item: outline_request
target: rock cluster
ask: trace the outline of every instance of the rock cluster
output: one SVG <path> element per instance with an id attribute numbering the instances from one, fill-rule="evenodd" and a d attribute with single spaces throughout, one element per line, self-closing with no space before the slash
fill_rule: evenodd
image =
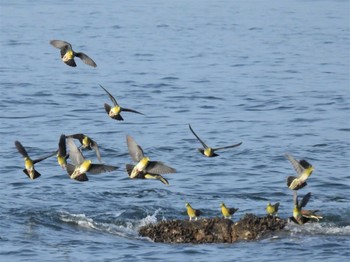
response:
<path id="1" fill-rule="evenodd" d="M 156 224 L 151 224 L 144 226 L 139 229 L 140 236 L 147 237 L 155 242 L 172 243 L 192 243 L 196 244 L 205 243 L 232 243 L 243 240 L 249 241 L 258 239 L 269 233 L 282 230 L 286 226 L 287 221 L 278 217 L 267 216 L 262 218 L 252 214 L 246 214 L 241 220 L 235 223 L 231 219 L 215 218 L 205 218 L 197 221 L 177 220 L 162 221 Z"/>

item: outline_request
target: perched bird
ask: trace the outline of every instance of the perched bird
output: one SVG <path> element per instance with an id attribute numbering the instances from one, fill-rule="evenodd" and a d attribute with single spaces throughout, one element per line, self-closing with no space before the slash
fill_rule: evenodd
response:
<path id="1" fill-rule="evenodd" d="M 65 169 L 67 164 L 67 161 L 66 161 L 69 156 L 66 151 L 66 137 L 63 133 L 60 137 L 58 145 L 57 156 L 57 160 L 59 164 L 62 168 L 63 169 Z"/>
<path id="2" fill-rule="evenodd" d="M 302 216 L 310 219 L 316 219 L 318 222 L 321 218 L 322 219 L 324 218 L 320 215 L 316 214 L 316 212 L 320 211 L 318 210 L 301 210 L 301 212 Z"/>
<path id="3" fill-rule="evenodd" d="M 198 141 L 202 144 L 203 148 L 200 148 L 197 150 L 205 156 L 210 157 L 215 157 L 219 155 L 214 152 L 219 150 L 226 149 L 236 147 L 241 145 L 243 143 L 241 142 L 237 144 L 232 145 L 218 148 L 212 148 L 207 146 L 198 136 L 193 130 L 190 124 L 189 127 L 194 136 L 198 139 Z"/>
<path id="4" fill-rule="evenodd" d="M 66 135 L 67 139 L 69 137 L 76 139 L 78 139 L 81 145 L 84 149 L 90 150 L 94 150 L 99 161 L 102 162 L 102 161 L 98 145 L 96 142 L 86 135 L 85 134 L 77 133 L 79 134 L 75 134 L 67 136 Z"/>
<path id="5" fill-rule="evenodd" d="M 82 153 L 75 144 L 73 140 L 73 138 L 69 137 L 67 139 L 67 144 L 69 148 L 69 157 L 73 164 L 67 163 L 67 166 L 66 166 L 68 174 L 72 180 L 73 179 L 74 179 L 78 181 L 87 181 L 88 179 L 86 172 L 88 172 L 92 174 L 98 174 L 106 172 L 110 172 L 115 170 L 119 168 L 118 167 L 102 164 L 93 164 L 91 160 L 86 160 L 82 154 Z"/>
<path id="6" fill-rule="evenodd" d="M 304 224 L 310 220 L 310 218 L 308 217 L 303 216 L 302 212 L 302 208 L 305 207 L 309 200 L 311 196 L 311 193 L 306 194 L 301 201 L 302 202 L 298 202 L 298 198 L 297 193 L 298 192 L 294 191 L 294 197 L 293 199 L 294 203 L 293 216 L 289 218 L 294 222 L 300 225 Z"/>
<path id="7" fill-rule="evenodd" d="M 305 160 L 303 160 L 297 161 L 295 158 L 288 154 L 285 154 L 285 155 L 292 165 L 298 175 L 297 177 L 293 176 L 289 176 L 287 179 L 287 185 L 289 189 L 296 190 L 301 189 L 307 185 L 306 181 L 308 178 L 312 173 L 314 169 L 312 165 Z"/>
<path id="8" fill-rule="evenodd" d="M 93 67 L 97 67 L 96 63 L 87 55 L 81 52 L 76 52 L 72 50 L 72 48 L 71 44 L 65 41 L 59 40 L 52 40 L 51 39 L 50 44 L 56 48 L 60 49 L 62 61 L 68 65 L 72 67 L 76 67 L 76 63 L 75 62 L 74 57 L 79 57 L 84 63 Z"/>
<path id="9" fill-rule="evenodd" d="M 150 161 L 149 157 L 144 156 L 143 150 L 142 149 L 135 141 L 131 136 L 127 135 L 127 144 L 129 151 L 129 153 L 133 161 L 137 163 L 133 168 L 129 175 L 130 178 L 137 178 L 141 173 L 141 177 L 145 174 L 150 174 L 157 175 L 171 173 L 175 173 L 176 171 L 175 169 L 168 166 L 167 166 L 161 162 L 157 161 Z M 127 170 L 131 168 L 131 166 L 127 166 Z"/>
<path id="10" fill-rule="evenodd" d="M 278 202 L 272 205 L 270 202 L 267 205 L 266 210 L 267 214 L 272 216 L 277 215 L 279 207 L 279 204 L 281 203 Z"/>
<path id="11" fill-rule="evenodd" d="M 187 213 L 189 217 L 189 221 L 193 220 L 191 219 L 194 218 L 196 222 L 198 218 L 202 213 L 200 210 L 193 209 L 189 203 L 187 203 L 185 204 L 187 211 Z"/>
<path id="12" fill-rule="evenodd" d="M 238 212 L 239 208 L 227 208 L 224 203 L 221 203 L 220 205 L 222 213 L 224 218 L 229 218 L 230 220 L 232 216 L 237 210 Z"/>
<path id="13" fill-rule="evenodd" d="M 120 106 L 119 105 L 114 97 L 101 85 L 100 86 L 108 95 L 110 99 L 113 103 L 114 105 L 113 107 L 106 103 L 104 105 L 106 111 L 109 116 L 113 119 L 119 120 L 120 121 L 124 120 L 120 113 L 123 112 L 131 112 L 143 115 L 143 113 L 137 111 L 132 109 L 124 108 Z"/>
<path id="14" fill-rule="evenodd" d="M 142 171 L 143 172 L 137 173 L 139 174 L 135 177 L 133 178 L 138 179 L 155 179 L 159 180 L 166 185 L 169 185 L 169 182 L 164 177 L 159 174 L 153 174 Z M 135 167 L 135 165 L 130 164 L 126 164 L 126 169 L 129 176 L 129 178 L 132 172 Z"/>
<path id="15" fill-rule="evenodd" d="M 32 180 L 37 178 L 41 176 L 41 174 L 37 171 L 36 171 L 34 166 L 35 164 L 44 160 L 56 154 L 56 152 L 50 154 L 35 160 L 32 160 L 29 156 L 27 152 L 23 146 L 19 141 L 15 141 L 15 145 L 19 153 L 23 156 L 25 164 L 25 169 L 23 169 L 23 172 Z"/>

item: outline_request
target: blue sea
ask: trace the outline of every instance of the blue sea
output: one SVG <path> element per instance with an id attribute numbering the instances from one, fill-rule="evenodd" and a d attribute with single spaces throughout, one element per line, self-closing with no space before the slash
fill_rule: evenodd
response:
<path id="1" fill-rule="evenodd" d="M 350 68 L 349 50 L 350 42 L 350 2 L 341 0 L 235 1 L 222 0 L 184 1 L 155 0 L 145 1 L 50 1 L 2 1 L 0 5 L 1 44 L 0 87 L 0 175 L 0 261 L 195 261 L 200 262 L 225 261 L 344 261 L 350 257 Z M 302 226 L 288 223 L 284 231 L 268 235 L 256 241 L 227 244 L 172 244 L 156 243 L 138 235 L 138 229 L 144 225 L 170 219 L 187 219 L 185 202 L 203 211 L 203 217 L 220 216 L 220 203 L 239 208 L 232 220 L 237 221 L 247 213 L 264 216 L 267 202 L 280 202 L 279 217 L 290 218 L 293 208 L 293 192 L 286 187 L 286 178 L 296 174 L 284 153 L 309 162 L 315 167 L 306 187 L 298 191 L 299 196 L 313 193 L 306 209 L 319 209 L 324 218 L 318 223 L 309 223 Z M 22 171 L 25 163 L 13 144 L 18 139 L 34 159 L 56 150 L 60 134 L 86 133 L 99 144 L 103 163 L 119 166 L 119 170 L 98 175 L 88 175 L 89 181 L 84 184 L 70 179 L 53 156 L 35 165 L 42 177 L 31 181 Z M 177 169 L 177 173 L 164 175 L 171 185 L 167 186 L 158 181 L 129 179 L 124 164 L 132 163 L 126 143 L 126 135 L 131 135 L 151 159 L 161 161 Z M 97 63 L 97 69 L 86 65 L 77 57 L 75 69 L 61 62 L 59 50 L 48 44 L 53 39 L 65 40 L 72 44 L 74 50 L 86 53 Z M 134 109 L 145 114 L 123 113 L 124 121 L 114 121 L 104 111 L 104 103 L 112 103 L 99 84 L 108 89 L 121 106 Z M 217 152 L 220 157 L 206 158 L 197 151 L 201 145 L 189 130 L 188 123 L 209 146 L 218 147 L 243 142 L 241 146 Z M 85 157 L 97 163 L 94 151 L 83 151 Z"/>

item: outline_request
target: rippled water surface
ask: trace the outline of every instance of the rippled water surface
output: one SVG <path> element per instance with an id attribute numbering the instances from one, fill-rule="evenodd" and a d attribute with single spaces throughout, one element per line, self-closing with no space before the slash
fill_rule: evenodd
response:
<path id="1" fill-rule="evenodd" d="M 0 130 L 1 137 L 0 150 L 1 163 L 0 261 L 226 261 L 293 261 L 305 256 L 310 261 L 345 261 L 350 255 L 350 196 L 350 122 L 350 63 L 348 53 L 350 41 L 349 1 L 103 1 L 1 1 Z M 288 224 L 284 231 L 254 242 L 243 242 L 235 244 L 186 245 L 160 244 L 138 236 L 138 227 L 166 219 L 186 219 L 185 201 L 202 210 L 205 217 L 220 216 L 220 202 L 240 208 L 233 219 L 237 220 L 247 213 L 264 215 L 267 202 L 281 202 L 279 216 L 287 219 L 293 212 L 292 193 L 285 185 L 286 177 L 295 173 L 285 156 L 286 152 L 312 163 L 315 169 L 306 186 L 299 194 L 313 193 L 307 208 L 319 209 L 324 218 L 320 223 L 310 223 L 303 226 Z M 14 140 L 20 140 L 34 159 L 56 149 L 59 136 L 63 134 L 85 133 L 99 143 L 103 162 L 120 167 L 117 171 L 99 175 L 90 175 L 87 183 L 72 181 L 58 165 L 54 157 L 35 165 L 43 176 L 31 182 L 22 171 L 24 163 L 14 145 Z M 166 186 L 158 181 L 132 180 L 127 177 L 124 164 L 131 163 L 125 140 L 127 134 L 132 135 L 150 158 L 162 161 L 177 169 L 178 173 L 165 175 L 171 186 Z M 74 50 L 85 52 L 95 60 L 97 68 L 86 66 L 79 58 L 75 69 L 61 62 L 59 51 L 48 44 L 53 38 L 71 42 Z M 115 97 L 120 105 L 141 111 L 145 116 L 125 112 L 123 122 L 113 121 L 106 114 L 102 105 L 111 101 L 98 84 L 105 86 Z M 242 142 L 240 147 L 220 152 L 217 158 L 205 158 L 195 150 L 201 146 L 188 129 L 188 123 L 209 146 L 217 147 Z M 84 151 L 85 157 L 97 161 L 94 152 Z"/>

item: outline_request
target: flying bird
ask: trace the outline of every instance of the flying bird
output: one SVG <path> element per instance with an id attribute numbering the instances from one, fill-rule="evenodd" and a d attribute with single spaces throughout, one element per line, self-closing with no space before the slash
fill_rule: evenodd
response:
<path id="1" fill-rule="evenodd" d="M 139 173 L 138 174 L 136 177 L 133 178 L 138 179 L 153 179 L 161 181 L 163 184 L 168 185 L 170 185 L 169 184 L 168 180 L 163 177 L 162 175 L 158 174 L 154 174 L 148 173 L 144 171 L 143 171 Z M 132 172 L 135 167 L 135 165 L 130 164 L 126 164 L 126 169 L 129 176 L 129 178 Z"/>
<path id="2" fill-rule="evenodd" d="M 302 212 L 302 208 L 306 206 L 311 196 L 311 193 L 306 194 L 299 203 L 297 193 L 298 192 L 294 191 L 294 196 L 293 201 L 294 203 L 293 216 L 289 218 L 295 223 L 299 224 L 300 225 L 307 223 L 310 219 L 309 217 L 303 216 Z"/>
<path id="3" fill-rule="evenodd" d="M 266 210 L 267 214 L 271 216 L 277 215 L 279 207 L 279 204 L 281 203 L 278 202 L 274 204 L 271 204 L 270 201 L 267 205 Z"/>
<path id="4" fill-rule="evenodd" d="M 18 151 L 22 156 L 24 158 L 25 168 L 23 171 L 28 177 L 29 178 L 33 180 L 41 176 L 41 174 L 36 170 L 34 166 L 35 164 L 44 160 L 56 154 L 56 152 L 50 154 L 40 158 L 33 160 L 30 158 L 26 150 L 23 146 L 19 141 L 15 141 L 15 145 Z"/>
<path id="5" fill-rule="evenodd" d="M 69 157 L 73 164 L 67 163 L 66 169 L 67 167 L 67 172 L 71 179 L 74 179 L 81 182 L 88 181 L 88 176 L 87 178 L 86 172 L 93 174 L 98 174 L 106 172 L 110 172 L 117 169 L 119 167 L 102 164 L 93 164 L 91 160 L 85 159 L 82 153 L 78 148 L 71 137 L 67 137 L 67 144 L 69 148 Z"/>
<path id="6" fill-rule="evenodd" d="M 287 186 L 292 190 L 297 190 L 302 188 L 306 186 L 307 185 L 306 181 L 308 178 L 312 173 L 314 169 L 312 165 L 305 160 L 302 160 L 298 161 L 292 156 L 288 154 L 285 154 L 285 155 L 292 165 L 296 172 L 298 176 L 289 176 L 287 179 Z"/>
<path id="7" fill-rule="evenodd" d="M 223 217 L 226 218 L 231 219 L 234 213 L 240 209 L 236 208 L 227 208 L 225 204 L 223 203 L 220 204 L 220 205 Z"/>
<path id="8" fill-rule="evenodd" d="M 86 135 L 81 133 L 77 133 L 79 134 L 75 134 L 67 136 L 66 135 L 67 139 L 69 137 L 79 140 L 80 143 L 83 148 L 89 150 L 94 150 L 99 161 L 102 162 L 101 156 L 98 145 L 96 142 Z"/>
<path id="9" fill-rule="evenodd" d="M 132 178 L 136 178 L 140 175 L 141 177 L 146 174 L 157 175 L 172 173 L 174 173 L 177 171 L 175 169 L 166 165 L 161 162 L 157 161 L 150 161 L 150 158 L 145 156 L 143 151 L 142 149 L 131 136 L 127 135 L 127 144 L 130 156 L 135 163 L 137 163 L 130 172 L 130 170 L 131 166 L 126 165 L 127 171 L 129 168 L 129 177 Z"/>
<path id="10" fill-rule="evenodd" d="M 198 218 L 202 213 L 201 211 L 193 208 L 192 209 L 191 205 L 188 203 L 185 204 L 187 211 L 187 213 L 189 217 L 189 221 L 190 221 L 194 218 L 196 222 Z"/>
<path id="11" fill-rule="evenodd" d="M 51 39 L 50 44 L 56 48 L 60 49 L 62 61 L 66 64 L 72 67 L 76 67 L 76 63 L 75 62 L 74 57 L 77 57 L 81 59 L 84 63 L 93 67 L 97 67 L 96 63 L 87 55 L 85 53 L 73 51 L 71 44 L 65 41 L 59 40 L 52 40 Z"/>
<path id="12" fill-rule="evenodd" d="M 197 134 L 194 131 L 191 126 L 190 124 L 189 127 L 194 136 L 198 139 L 198 141 L 202 144 L 203 148 L 199 148 L 198 151 L 205 156 L 210 157 L 215 157 L 219 155 L 214 152 L 224 149 L 226 149 L 240 146 L 242 143 L 241 141 L 240 143 L 228 146 L 216 148 L 212 148 L 206 145 L 203 140 L 201 140 Z"/>
<path id="13" fill-rule="evenodd" d="M 137 111 L 132 109 L 124 108 L 119 105 L 116 100 L 109 91 L 107 91 L 101 84 L 100 86 L 108 95 L 114 106 L 113 107 L 106 103 L 104 105 L 106 111 L 110 118 L 121 121 L 124 120 L 122 116 L 121 117 L 121 112 L 131 112 L 143 115 L 143 113 Z"/>

